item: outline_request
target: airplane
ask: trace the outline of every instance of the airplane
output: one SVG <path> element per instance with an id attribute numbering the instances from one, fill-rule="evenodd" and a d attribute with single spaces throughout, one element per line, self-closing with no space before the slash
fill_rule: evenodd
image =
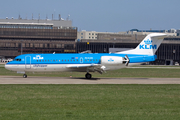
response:
<path id="1" fill-rule="evenodd" d="M 67 71 L 73 71 L 86 72 L 85 77 L 87 79 L 91 79 L 92 77 L 93 76 L 89 73 L 92 72 L 98 72 L 101 74 L 109 70 L 113 70 L 123 68 L 129 65 L 129 66 L 146 62 L 156 61 L 157 57 L 155 53 L 162 42 L 166 34 L 162 33 L 152 33 L 148 35 L 147 35 L 138 46 L 134 49 L 115 53 L 85 53 L 63 54 L 55 54 L 57 53 L 49 54 L 23 54 L 18 56 L 12 61 L 7 63 L 5 66 L 6 69 L 14 71 L 17 71 L 17 73 L 24 73 L 23 78 L 27 78 L 26 72 L 35 72 L 56 71 L 60 71 L 58 72 Z"/>

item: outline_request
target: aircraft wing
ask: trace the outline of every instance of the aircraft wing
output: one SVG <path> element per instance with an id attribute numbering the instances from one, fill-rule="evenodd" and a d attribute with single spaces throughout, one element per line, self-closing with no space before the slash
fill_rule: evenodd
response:
<path id="1" fill-rule="evenodd" d="M 76 65 L 68 65 L 65 67 L 70 68 L 76 68 L 89 67 L 97 66 L 99 64 L 80 64 Z"/>
<path id="2" fill-rule="evenodd" d="M 85 71 L 83 72 L 90 71 L 94 71 L 92 72 L 96 71 L 100 73 L 101 74 L 106 71 L 103 70 L 107 67 L 97 64 L 79 64 L 77 65 L 67 65 L 66 68 L 73 69 L 73 70 L 76 69 L 78 71 L 79 68 L 79 71 Z"/>

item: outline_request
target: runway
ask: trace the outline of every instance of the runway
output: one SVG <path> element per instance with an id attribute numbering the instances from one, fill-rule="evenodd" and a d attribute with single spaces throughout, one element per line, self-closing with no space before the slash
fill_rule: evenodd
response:
<path id="1" fill-rule="evenodd" d="M 34 77 L 28 76 L 28 78 L 24 78 L 21 76 L 0 76 L 0 84 L 180 84 L 180 78 L 93 78 L 89 80 L 89 79 L 82 78 L 78 78 L 62 77 Z"/>

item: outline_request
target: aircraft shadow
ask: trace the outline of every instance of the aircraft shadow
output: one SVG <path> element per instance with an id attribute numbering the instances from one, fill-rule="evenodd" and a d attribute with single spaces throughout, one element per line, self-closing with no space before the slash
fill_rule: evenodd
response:
<path id="1" fill-rule="evenodd" d="M 81 77 L 72 77 L 69 79 L 76 79 L 89 80 L 100 80 L 100 78 L 94 78 L 88 79 Z"/>

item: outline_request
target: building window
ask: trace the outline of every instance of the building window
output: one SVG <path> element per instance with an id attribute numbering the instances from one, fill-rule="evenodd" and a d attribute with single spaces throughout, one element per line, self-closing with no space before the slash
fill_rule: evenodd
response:
<path id="1" fill-rule="evenodd" d="M 83 36 L 80 37 L 83 38 Z"/>
<path id="2" fill-rule="evenodd" d="M 91 33 L 88 34 L 91 35 Z"/>
<path id="3" fill-rule="evenodd" d="M 69 49 L 73 49 L 74 47 L 74 45 L 72 44 L 64 44 L 64 48 Z"/>
<path id="4" fill-rule="evenodd" d="M 94 37 L 91 38 L 94 39 Z"/>
<path id="5" fill-rule="evenodd" d="M 88 38 L 91 39 L 91 37 Z"/>
<path id="6" fill-rule="evenodd" d="M 94 35 L 94 33 L 91 34 Z"/>
<path id="7" fill-rule="evenodd" d="M 83 35 L 83 33 L 80 34 Z"/>

